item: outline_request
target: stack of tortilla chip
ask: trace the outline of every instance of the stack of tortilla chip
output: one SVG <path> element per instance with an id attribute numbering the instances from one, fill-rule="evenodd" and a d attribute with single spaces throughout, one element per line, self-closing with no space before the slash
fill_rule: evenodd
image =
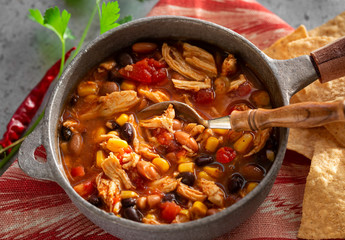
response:
<path id="1" fill-rule="evenodd" d="M 288 149 L 295 151 L 311 159 L 311 165 L 305 189 L 302 212 L 302 219 L 298 235 L 299 238 L 314 239 L 345 238 L 345 122 L 338 122 L 315 128 L 305 129 L 291 129 L 288 144 Z M 276 59 L 285 59 L 294 58 L 303 55 L 308 55 L 313 51 L 345 35 L 345 11 L 327 23 L 308 32 L 304 26 L 300 26 L 291 34 L 277 41 L 270 47 L 264 51 L 269 56 Z M 322 84 L 318 81 L 316 81 L 305 88 L 292 97 L 291 103 L 316 101 L 321 102 L 343 100 L 345 99 L 345 77 Z"/>

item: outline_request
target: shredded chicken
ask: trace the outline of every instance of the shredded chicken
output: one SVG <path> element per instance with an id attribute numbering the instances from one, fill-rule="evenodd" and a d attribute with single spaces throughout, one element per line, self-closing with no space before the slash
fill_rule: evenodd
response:
<path id="1" fill-rule="evenodd" d="M 170 98 L 167 94 L 160 90 L 154 89 L 156 90 L 151 89 L 146 85 L 144 86 L 140 86 L 137 88 L 139 95 L 143 96 L 152 101 L 156 103 L 162 102 L 165 101 L 169 101 L 170 99 Z"/>
<path id="2" fill-rule="evenodd" d="M 140 124 L 141 127 L 152 128 L 164 128 L 173 133 L 173 121 L 175 117 L 175 111 L 172 104 L 170 104 L 167 109 L 164 113 L 163 115 L 154 117 L 155 118 L 145 120 L 141 120 L 139 124 Z"/>
<path id="3" fill-rule="evenodd" d="M 188 213 L 188 215 L 180 212 L 175 218 L 172 222 L 173 223 L 182 223 L 190 221 L 190 217 Z"/>
<path id="4" fill-rule="evenodd" d="M 102 62 L 99 66 L 99 68 L 102 68 L 109 71 L 113 69 L 116 65 L 116 62 L 112 59 L 109 60 L 104 62 Z"/>
<path id="5" fill-rule="evenodd" d="M 206 81 L 194 81 L 184 80 L 172 79 L 172 81 L 174 85 L 175 88 L 185 90 L 194 91 L 196 92 L 202 89 L 207 89 L 212 87 L 210 78 L 206 77 L 205 80 Z"/>
<path id="6" fill-rule="evenodd" d="M 156 153 L 154 148 L 151 146 L 149 144 L 140 142 L 138 153 L 143 157 L 149 160 L 151 160 L 155 158 L 160 157 L 159 154 Z"/>
<path id="7" fill-rule="evenodd" d="M 206 72 L 207 75 L 211 77 L 216 77 L 217 75 L 217 70 L 215 62 L 213 55 L 209 53 L 203 49 L 189 44 L 187 43 L 183 43 L 183 58 L 184 56 L 186 62 L 196 68 L 204 72 Z"/>
<path id="8" fill-rule="evenodd" d="M 202 134 L 200 134 L 196 140 L 198 142 L 202 144 L 204 144 L 207 140 L 209 137 L 214 136 L 213 130 L 208 128 L 209 129 L 204 130 Z"/>
<path id="9" fill-rule="evenodd" d="M 163 223 L 161 223 L 155 219 L 148 218 L 144 217 L 142 221 L 143 221 L 143 223 L 154 225 L 160 225 Z"/>
<path id="10" fill-rule="evenodd" d="M 165 60 L 170 67 L 182 75 L 188 78 L 199 81 L 203 81 L 207 76 L 205 72 L 198 70 L 189 65 L 179 51 L 175 48 L 170 46 L 166 43 L 164 43 L 162 47 L 162 54 Z"/>
<path id="11" fill-rule="evenodd" d="M 221 75 L 224 76 L 230 75 L 234 74 L 237 70 L 237 61 L 235 57 L 231 54 L 229 54 L 227 58 L 223 61 Z"/>
<path id="12" fill-rule="evenodd" d="M 191 188 L 184 184 L 180 182 L 178 185 L 177 189 L 177 193 L 184 197 L 193 201 L 203 201 L 205 200 L 207 196 L 201 192 L 195 189 Z"/>
<path id="13" fill-rule="evenodd" d="M 242 74 L 240 74 L 238 79 L 234 80 L 230 82 L 230 85 L 227 91 L 227 92 L 231 92 L 237 90 L 239 86 L 246 82 L 247 81 L 244 75 Z"/>
<path id="14" fill-rule="evenodd" d="M 224 192 L 212 181 L 202 179 L 198 182 L 198 186 L 202 189 L 202 192 L 206 194 L 209 201 L 213 203 L 219 207 L 224 207 Z"/>
<path id="15" fill-rule="evenodd" d="M 78 131 L 77 132 L 76 127 L 80 124 L 75 120 L 70 119 L 66 120 L 64 123 L 63 121 L 63 126 L 69 128 L 73 133 L 77 133 Z"/>
<path id="16" fill-rule="evenodd" d="M 119 181 L 122 185 L 123 184 L 125 189 L 130 189 L 135 188 L 132 183 L 124 169 L 122 167 L 118 159 L 111 151 L 109 157 L 102 162 L 101 166 L 105 174 L 111 179 L 115 181 Z"/>
<path id="17" fill-rule="evenodd" d="M 151 183 L 150 186 L 151 187 L 155 189 L 157 189 L 162 192 L 165 193 L 171 192 L 175 190 L 179 182 L 177 179 L 166 176 Z"/>
<path id="18" fill-rule="evenodd" d="M 119 183 L 120 182 L 102 178 L 103 172 L 96 177 L 96 183 L 99 196 L 101 197 L 107 206 L 108 206 L 110 211 L 116 214 L 120 211 L 121 208 L 120 193 Z"/>
<path id="19" fill-rule="evenodd" d="M 267 129 L 261 130 L 256 133 L 255 134 L 254 144 L 254 148 L 248 153 L 243 157 L 246 157 L 250 156 L 260 151 L 265 145 L 270 135 L 271 128 L 269 128 Z"/>
<path id="20" fill-rule="evenodd" d="M 203 125 L 198 124 L 194 123 L 191 123 L 187 125 L 184 129 L 184 131 L 185 131 L 191 135 L 191 137 L 194 137 L 199 135 L 204 132 L 205 128 Z"/>
<path id="21" fill-rule="evenodd" d="M 102 96 L 98 98 L 98 105 L 91 109 L 86 113 L 80 115 L 80 118 L 84 120 L 91 119 L 98 117 L 109 117 L 116 113 L 124 112 L 127 111 L 136 105 L 139 101 L 136 91 L 130 90 L 126 91 L 113 92 L 105 96 Z"/>
<path id="22" fill-rule="evenodd" d="M 224 76 L 219 76 L 214 82 L 214 87 L 215 93 L 220 95 L 222 94 L 226 94 L 230 85 L 230 79 L 228 77 Z"/>
<path id="23" fill-rule="evenodd" d="M 136 165 L 141 158 L 141 156 L 134 152 L 130 152 L 132 153 L 124 153 L 122 156 L 122 168 L 126 170 L 129 170 L 131 168 L 136 167 Z"/>

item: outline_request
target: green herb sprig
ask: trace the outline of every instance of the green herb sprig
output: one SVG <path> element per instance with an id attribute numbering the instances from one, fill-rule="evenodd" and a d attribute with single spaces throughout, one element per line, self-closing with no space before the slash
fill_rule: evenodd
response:
<path id="1" fill-rule="evenodd" d="M 57 35 L 60 40 L 62 53 L 61 58 L 61 62 L 58 77 L 59 79 L 64 69 L 65 61 L 65 48 L 67 39 L 75 39 L 71 31 L 67 26 L 72 15 L 65 10 L 60 13 L 60 9 L 56 6 L 55 7 L 47 9 L 43 15 L 38 9 L 29 9 L 29 14 L 28 16 L 31 20 L 52 31 Z M 120 9 L 117 1 L 105 3 L 104 1 L 101 6 L 102 0 L 96 0 L 96 5 L 93 10 L 81 37 L 76 50 L 71 59 L 75 57 L 80 50 L 84 42 L 97 11 L 98 9 L 99 18 L 100 35 L 124 23 L 132 20 L 132 16 L 127 16 L 120 20 L 119 21 L 120 13 Z M 18 151 L 22 142 L 36 127 L 44 115 L 44 110 L 38 118 L 22 137 L 18 140 L 5 148 L 0 145 L 0 168 L 2 168 Z M 10 148 L 11 150 L 9 154 L 6 153 Z"/>

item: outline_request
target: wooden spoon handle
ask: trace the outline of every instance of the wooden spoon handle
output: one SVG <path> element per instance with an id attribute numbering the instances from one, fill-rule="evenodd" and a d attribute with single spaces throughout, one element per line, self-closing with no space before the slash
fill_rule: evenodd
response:
<path id="1" fill-rule="evenodd" d="M 340 121 L 345 121 L 345 100 L 343 101 L 322 103 L 316 102 L 308 102 L 289 105 L 274 109 L 253 109 L 245 111 L 233 111 L 230 116 L 231 125 L 232 129 L 238 131 L 243 130 L 247 131 L 258 130 L 273 127 L 304 128 L 317 127 L 328 123 Z"/>
<path id="2" fill-rule="evenodd" d="M 343 37 L 338 40 L 323 47 L 312 52 L 311 55 L 317 70 L 320 78 L 320 82 L 323 83 L 340 77 L 345 76 L 345 37 Z"/>

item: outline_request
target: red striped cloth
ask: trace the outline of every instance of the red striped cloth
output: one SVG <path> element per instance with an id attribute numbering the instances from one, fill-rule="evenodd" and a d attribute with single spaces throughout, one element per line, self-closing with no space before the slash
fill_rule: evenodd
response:
<path id="1" fill-rule="evenodd" d="M 116 239 L 92 223 L 78 211 L 64 192 L 56 183 L 47 181 L 33 179 L 23 174 L 16 161 L 0 179 L 0 239 Z M 253 216 L 237 228 L 217 239 L 253 240 L 266 239 L 296 239 L 301 216 L 303 193 L 310 162 L 306 159 L 292 152 L 288 152 L 273 188 L 265 201 Z M 148 15 L 180 15 L 199 18 L 223 25 L 243 35 L 262 49 L 268 46 L 277 39 L 291 32 L 293 29 L 278 17 L 253 0 L 160 0 Z"/>

